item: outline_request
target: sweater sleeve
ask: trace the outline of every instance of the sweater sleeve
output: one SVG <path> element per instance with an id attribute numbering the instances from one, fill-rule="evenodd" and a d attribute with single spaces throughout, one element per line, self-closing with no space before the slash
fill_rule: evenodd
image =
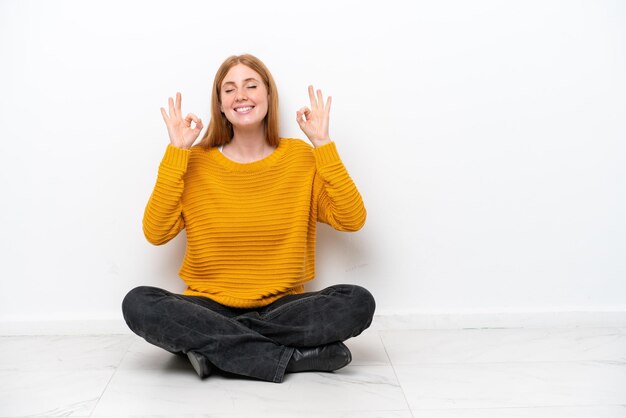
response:
<path id="1" fill-rule="evenodd" d="M 184 188 L 184 182 L 183 177 L 186 171 L 191 151 L 178 148 L 168 144 L 165 154 L 160 164 L 156 183 L 145 209 L 143 220 L 143 228 L 144 234 L 148 241 L 155 245 L 164 244 L 176 236 L 185 226 L 182 210 L 181 200 Z"/>
<path id="2" fill-rule="evenodd" d="M 356 231 L 362 228 L 366 219 L 366 210 L 361 196 L 355 184 L 349 175 L 346 168 L 340 159 L 334 141 L 330 143 L 313 149 L 316 162 L 316 172 L 313 185 L 314 193 L 317 198 L 317 217 L 319 222 L 325 223 L 340 231 Z"/>

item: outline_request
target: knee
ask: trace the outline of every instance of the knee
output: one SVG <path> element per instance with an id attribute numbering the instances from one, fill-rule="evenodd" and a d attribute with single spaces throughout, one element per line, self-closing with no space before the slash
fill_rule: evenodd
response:
<path id="1" fill-rule="evenodd" d="M 376 307 L 376 303 L 374 298 L 372 294 L 368 290 L 363 287 L 357 285 L 353 285 L 353 297 L 355 306 L 359 307 L 357 311 L 361 314 L 361 318 L 366 328 L 370 326 L 375 312 Z"/>
<path id="2" fill-rule="evenodd" d="M 372 294 L 366 288 L 356 285 L 342 285 L 332 286 L 346 297 L 349 306 L 354 320 L 358 323 L 362 330 L 370 326 L 371 324 L 376 307 L 376 303 Z"/>
<path id="3" fill-rule="evenodd" d="M 140 320 L 141 316 L 145 314 L 146 310 L 146 304 L 148 301 L 162 290 L 151 286 L 140 286 L 133 289 L 127 293 L 122 302 L 122 310 L 123 316 L 127 324 L 133 329 L 133 324 Z"/>

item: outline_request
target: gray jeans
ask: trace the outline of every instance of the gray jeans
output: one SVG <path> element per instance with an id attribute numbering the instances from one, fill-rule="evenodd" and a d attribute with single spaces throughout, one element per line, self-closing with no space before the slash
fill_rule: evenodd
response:
<path id="1" fill-rule="evenodd" d="M 123 300 L 122 309 L 125 320 L 130 329 L 150 343 L 176 354 L 183 354 L 192 351 L 202 354 L 217 368 L 231 373 L 279 383 L 283 381 L 286 368 L 295 347 L 314 347 L 345 340 L 358 335 L 371 324 L 376 302 L 370 292 L 360 286 L 343 284 L 331 286 L 320 291 L 285 296 L 262 308 L 244 309 L 228 307 L 204 297 L 175 294 L 163 289 L 147 286 L 140 286 L 130 291 Z"/>

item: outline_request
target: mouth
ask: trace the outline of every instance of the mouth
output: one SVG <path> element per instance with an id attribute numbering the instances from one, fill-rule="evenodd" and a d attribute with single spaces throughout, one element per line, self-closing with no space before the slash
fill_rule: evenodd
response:
<path id="1" fill-rule="evenodd" d="M 254 108 L 256 106 L 240 106 L 242 107 L 238 107 L 234 108 L 234 111 L 241 114 L 245 114 L 251 112 Z"/>

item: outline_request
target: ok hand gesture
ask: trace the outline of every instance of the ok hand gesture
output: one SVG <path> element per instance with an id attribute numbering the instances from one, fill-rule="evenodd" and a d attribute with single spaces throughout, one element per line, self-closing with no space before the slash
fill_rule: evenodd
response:
<path id="1" fill-rule="evenodd" d="M 329 135 L 329 116 L 331 105 L 331 96 L 329 96 L 325 105 L 321 90 L 317 90 L 317 99 L 314 93 L 314 89 L 311 84 L 308 89 L 311 104 L 311 108 L 304 107 L 297 111 L 297 121 L 301 129 L 316 148 L 331 142 Z"/>
<path id="2" fill-rule="evenodd" d="M 177 91 L 176 100 L 176 106 L 171 96 L 169 99 L 169 116 L 163 107 L 159 108 L 166 124 L 171 144 L 177 148 L 188 149 L 193 145 L 203 127 L 202 120 L 190 112 L 185 119 L 182 119 L 181 102 L 182 101 L 181 94 Z M 191 127 L 192 120 L 195 124 L 195 127 Z"/>

